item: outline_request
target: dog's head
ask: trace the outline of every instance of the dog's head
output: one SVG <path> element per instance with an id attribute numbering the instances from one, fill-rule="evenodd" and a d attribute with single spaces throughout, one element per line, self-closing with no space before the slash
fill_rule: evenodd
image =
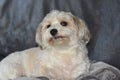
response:
<path id="1" fill-rule="evenodd" d="M 66 47 L 73 46 L 76 44 L 81 43 L 79 42 L 86 44 L 89 42 L 90 38 L 90 34 L 88 29 L 86 25 L 83 20 L 79 19 L 71 14 L 71 13 L 61 11 L 57 11 L 55 10 L 53 11 L 46 15 L 46 16 L 40 24 L 37 30 L 36 37 L 36 41 L 41 47 L 42 45 L 42 48 L 52 47 L 57 48 L 62 48 Z"/>

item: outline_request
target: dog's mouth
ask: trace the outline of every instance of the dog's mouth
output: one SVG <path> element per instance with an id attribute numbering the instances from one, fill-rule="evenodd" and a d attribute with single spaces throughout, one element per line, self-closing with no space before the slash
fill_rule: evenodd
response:
<path id="1" fill-rule="evenodd" d="M 54 36 L 53 39 L 59 39 L 66 38 L 64 36 Z"/>
<path id="2" fill-rule="evenodd" d="M 50 41 L 55 40 L 61 40 L 69 37 L 67 36 L 54 36 L 50 38 Z"/>
<path id="3" fill-rule="evenodd" d="M 69 36 L 53 36 L 55 37 L 51 37 L 48 42 L 50 45 L 56 45 L 54 44 L 60 45 L 61 44 L 65 44 L 69 43 L 70 39 Z"/>

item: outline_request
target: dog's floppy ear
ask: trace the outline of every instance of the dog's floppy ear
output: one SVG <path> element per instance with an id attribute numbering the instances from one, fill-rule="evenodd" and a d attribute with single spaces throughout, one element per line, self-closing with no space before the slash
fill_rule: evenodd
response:
<path id="1" fill-rule="evenodd" d="M 74 16 L 73 15 L 73 19 L 78 29 L 77 34 L 79 38 L 79 40 L 81 40 L 87 44 L 89 42 L 90 38 L 90 33 L 84 21 Z"/>
<path id="2" fill-rule="evenodd" d="M 36 32 L 36 42 L 42 50 L 43 47 L 42 44 L 42 27 L 40 23 L 39 25 Z"/>

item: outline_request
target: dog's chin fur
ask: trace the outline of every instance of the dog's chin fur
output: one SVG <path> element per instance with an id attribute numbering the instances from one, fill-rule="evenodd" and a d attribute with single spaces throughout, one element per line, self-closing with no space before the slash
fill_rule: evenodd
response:
<path id="1" fill-rule="evenodd" d="M 90 63 L 87 54 L 86 44 L 89 42 L 89 30 L 88 30 L 86 25 L 85 24 L 82 20 L 78 19 L 74 16 L 72 14 L 61 11 L 52 11 L 44 18 L 37 30 L 36 37 L 36 41 L 41 47 L 42 45 L 42 49 L 38 48 L 40 47 L 33 48 L 18 52 L 13 53 L 4 59 L 0 62 L 0 80 L 5 80 L 14 79 L 21 76 L 34 77 L 46 76 L 47 77 L 51 80 L 74 80 L 80 75 L 87 73 L 89 69 Z M 58 31 L 57 35 L 53 36 L 50 34 L 50 30 L 53 29 L 57 29 Z M 66 26 L 64 26 L 60 25 L 61 21 L 62 21 L 64 20 L 66 21 L 68 25 Z M 46 28 L 47 25 L 50 25 L 50 28 L 49 26 Z"/>

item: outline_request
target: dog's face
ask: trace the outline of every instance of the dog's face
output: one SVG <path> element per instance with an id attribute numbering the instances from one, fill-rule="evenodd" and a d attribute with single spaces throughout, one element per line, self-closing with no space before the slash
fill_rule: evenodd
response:
<path id="1" fill-rule="evenodd" d="M 77 18 L 70 13 L 68 13 L 61 11 L 62 12 L 58 11 L 53 11 L 49 13 L 43 20 L 40 24 L 37 30 L 36 37 L 36 42 L 41 46 L 44 48 L 51 48 L 49 47 L 58 48 L 63 48 L 73 46 L 79 42 L 86 43 L 84 44 L 88 43 L 88 42 L 90 38 L 90 34 L 84 22 L 81 20 Z"/>

